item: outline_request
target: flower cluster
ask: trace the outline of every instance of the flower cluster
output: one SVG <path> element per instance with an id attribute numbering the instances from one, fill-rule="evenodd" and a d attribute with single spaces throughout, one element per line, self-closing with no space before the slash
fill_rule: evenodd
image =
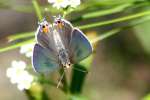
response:
<path id="1" fill-rule="evenodd" d="M 20 51 L 21 54 L 25 54 L 27 58 L 28 57 L 31 57 L 33 53 L 33 51 L 34 43 L 29 43 L 31 44 L 28 44 L 21 46 Z"/>
<path id="2" fill-rule="evenodd" d="M 79 4 L 80 6 L 80 0 L 48 0 L 49 3 L 53 4 L 53 7 L 55 7 L 59 9 L 60 8 L 67 8 L 65 7 L 70 6 L 74 8 L 78 6 Z"/>
<path id="3" fill-rule="evenodd" d="M 26 63 L 22 61 L 12 61 L 11 67 L 7 69 L 6 74 L 8 78 L 9 76 L 11 83 L 16 84 L 17 84 L 18 89 L 20 90 L 29 89 L 30 88 L 34 78 L 33 77 L 32 75 L 28 73 L 25 69 L 26 67 Z"/>

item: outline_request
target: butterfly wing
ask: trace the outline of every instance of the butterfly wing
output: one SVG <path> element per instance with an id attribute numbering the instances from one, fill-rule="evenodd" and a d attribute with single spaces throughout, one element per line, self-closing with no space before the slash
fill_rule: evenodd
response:
<path id="1" fill-rule="evenodd" d="M 72 33 L 72 36 L 70 44 L 70 55 L 71 57 L 70 58 L 72 62 L 72 63 L 76 63 L 80 61 L 89 56 L 92 52 L 92 47 L 86 36 L 78 29 L 76 28 L 75 27 Z"/>
<path id="2" fill-rule="evenodd" d="M 40 25 L 38 28 L 35 36 L 38 43 L 44 47 L 48 48 L 49 49 L 50 49 L 53 54 L 57 55 L 56 50 L 56 49 L 53 37 L 53 30 L 51 26 L 49 24 L 49 32 L 48 33 L 44 33 L 40 31 L 41 29 Z"/>
<path id="3" fill-rule="evenodd" d="M 45 47 L 48 47 L 48 37 L 47 37 L 44 35 L 42 34 L 45 34 L 40 31 L 41 29 L 40 30 L 41 26 L 40 25 L 37 29 L 36 33 L 35 34 L 36 39 L 38 43 Z"/>
<path id="4" fill-rule="evenodd" d="M 34 68 L 36 72 L 44 73 L 51 72 L 59 68 L 59 64 L 56 56 L 54 55 L 53 54 L 49 49 L 45 48 L 44 48 L 40 45 L 39 44 L 35 44 L 34 48 L 32 61 L 33 65 Z"/>
<path id="5" fill-rule="evenodd" d="M 60 29 L 57 24 L 54 25 L 55 29 L 56 29 L 60 36 L 62 41 L 66 48 L 67 50 L 69 48 L 69 44 L 71 40 L 72 33 L 73 29 L 73 27 L 70 22 L 64 19 L 61 19 L 60 21 L 63 25 Z"/>

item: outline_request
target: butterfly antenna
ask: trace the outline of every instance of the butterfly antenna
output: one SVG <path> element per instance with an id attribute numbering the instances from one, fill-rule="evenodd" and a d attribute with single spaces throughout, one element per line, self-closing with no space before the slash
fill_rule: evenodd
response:
<path id="1" fill-rule="evenodd" d="M 88 73 L 88 71 L 84 70 L 74 67 L 71 67 L 74 69 L 81 72 Z"/>
<path id="2" fill-rule="evenodd" d="M 54 18 L 58 18 L 56 16 L 52 16 Z"/>
<path id="3" fill-rule="evenodd" d="M 65 69 L 63 72 L 57 85 L 57 88 L 59 88 L 61 82 L 64 76 L 65 72 Z"/>
<path id="4" fill-rule="evenodd" d="M 63 17 L 59 14 L 58 17 L 60 19 Z"/>
<path id="5" fill-rule="evenodd" d="M 54 21 L 57 17 L 56 16 L 52 16 L 52 17 Z"/>
<path id="6" fill-rule="evenodd" d="M 46 16 L 44 16 L 43 21 L 46 21 Z"/>

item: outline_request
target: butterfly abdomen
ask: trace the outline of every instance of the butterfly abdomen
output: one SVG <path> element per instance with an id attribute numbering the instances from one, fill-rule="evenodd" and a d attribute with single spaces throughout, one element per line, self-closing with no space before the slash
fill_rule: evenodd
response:
<path id="1" fill-rule="evenodd" d="M 65 49 L 61 49 L 59 52 L 59 59 L 61 63 L 63 66 L 63 67 L 68 68 L 69 68 L 70 64 L 69 56 L 66 50 Z"/>
<path id="2" fill-rule="evenodd" d="M 66 48 L 65 47 L 64 43 L 63 43 L 59 33 L 55 30 L 53 33 L 54 41 L 58 55 L 59 60 L 63 67 L 68 68 L 70 64 L 69 56 Z"/>

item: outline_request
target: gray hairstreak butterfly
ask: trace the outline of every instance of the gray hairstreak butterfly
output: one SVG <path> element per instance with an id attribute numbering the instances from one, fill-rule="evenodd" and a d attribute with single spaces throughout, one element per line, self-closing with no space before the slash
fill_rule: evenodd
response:
<path id="1" fill-rule="evenodd" d="M 79 62 L 89 56 L 92 52 L 92 47 L 86 36 L 84 35 L 82 31 L 77 28 L 74 28 L 70 22 L 60 17 L 56 17 L 53 23 L 52 24 L 48 23 L 45 19 L 40 23 L 36 33 L 36 38 L 37 42 L 34 47 L 32 60 L 33 66 L 36 72 L 43 73 L 52 72 L 60 68 L 64 68 L 65 69 L 70 68 L 71 65 Z"/>

